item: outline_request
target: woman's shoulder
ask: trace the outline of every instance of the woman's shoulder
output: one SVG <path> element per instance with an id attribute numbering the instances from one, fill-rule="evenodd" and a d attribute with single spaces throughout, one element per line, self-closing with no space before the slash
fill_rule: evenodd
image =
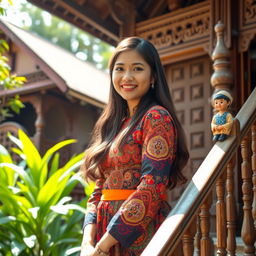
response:
<path id="1" fill-rule="evenodd" d="M 150 117 L 148 116 L 153 117 L 151 116 L 155 117 L 166 116 L 170 116 L 171 118 L 171 115 L 168 110 L 164 107 L 160 105 L 155 105 L 151 107 L 150 107 L 145 114 L 144 117 Z"/>

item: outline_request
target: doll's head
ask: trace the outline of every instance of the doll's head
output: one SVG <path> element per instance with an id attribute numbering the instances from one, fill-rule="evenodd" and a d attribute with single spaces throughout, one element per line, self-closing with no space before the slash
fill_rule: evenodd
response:
<path id="1" fill-rule="evenodd" d="M 233 100 L 232 96 L 231 95 L 228 91 L 224 90 L 221 90 L 215 93 L 214 94 L 212 98 L 212 105 L 215 110 L 220 111 L 226 111 L 231 104 Z"/>

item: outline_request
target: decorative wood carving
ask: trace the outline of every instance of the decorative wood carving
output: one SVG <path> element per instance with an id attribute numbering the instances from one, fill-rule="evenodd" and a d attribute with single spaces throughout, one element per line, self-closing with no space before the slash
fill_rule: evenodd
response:
<path id="1" fill-rule="evenodd" d="M 251 156 L 252 167 L 253 177 L 252 175 L 253 187 L 253 207 L 252 214 L 253 212 L 254 226 L 256 231 L 256 124 L 255 122 L 251 129 L 252 137 L 251 150 L 252 148 L 252 158 Z"/>
<path id="2" fill-rule="evenodd" d="M 209 6 L 208 2 L 204 2 L 182 9 L 182 12 L 176 13 L 177 12 L 172 12 L 166 15 L 151 19 L 145 22 L 137 23 L 136 34 L 137 35 L 151 41 L 161 53 L 161 50 L 171 52 L 176 50 L 182 47 L 183 49 L 191 45 L 197 45 L 203 42 L 208 42 L 209 32 L 210 31 L 209 26 L 210 19 L 209 12 Z"/>
<path id="3" fill-rule="evenodd" d="M 226 208 L 224 200 L 225 190 L 225 176 L 224 178 L 225 172 L 224 175 L 222 175 L 217 179 L 216 184 L 216 193 L 217 197 L 216 208 L 216 230 L 217 242 L 216 246 L 217 251 L 217 255 L 221 256 L 225 256 L 226 254 Z"/>
<path id="4" fill-rule="evenodd" d="M 16 154 L 12 153 L 11 147 L 12 148 L 17 146 L 8 138 L 7 133 L 10 133 L 16 137 L 18 136 L 18 130 L 20 129 L 24 131 L 24 128 L 19 124 L 15 122 L 5 122 L 1 124 L 0 125 L 0 144 L 4 146 L 8 151 L 11 155 L 13 159 L 15 161 L 19 159 L 19 156 Z"/>
<path id="5" fill-rule="evenodd" d="M 250 45 L 251 41 L 255 38 L 256 34 L 256 3 L 254 0 L 240 0 L 240 4 L 241 14 L 239 28 L 240 35 L 239 38 L 239 52 L 243 52 L 247 51 Z"/>
<path id="6" fill-rule="evenodd" d="M 42 71 L 39 71 L 31 73 L 22 75 L 25 76 L 27 80 L 26 83 L 27 84 L 33 83 L 41 81 L 47 80 L 50 78 Z"/>
<path id="7" fill-rule="evenodd" d="M 197 132 L 191 133 L 190 141 L 191 149 L 202 148 L 204 145 L 204 133 L 203 131 L 201 132 Z"/>
<path id="8" fill-rule="evenodd" d="M 194 84 L 196 85 L 191 85 L 190 90 L 190 100 L 193 101 L 201 98 L 202 99 L 204 95 L 204 85 L 202 84 Z"/>
<path id="9" fill-rule="evenodd" d="M 243 7 L 244 5 L 243 11 L 244 17 L 243 24 L 251 24 L 256 22 L 256 1 L 252 0 L 244 0 L 243 3 Z"/>
<path id="10" fill-rule="evenodd" d="M 239 39 L 239 50 L 240 52 L 244 52 L 248 50 L 251 42 L 255 36 L 256 35 L 256 31 L 254 29 L 253 31 L 245 32 L 247 33 L 242 33 L 241 37 Z"/>
<path id="11" fill-rule="evenodd" d="M 243 202 L 243 210 L 244 214 L 241 233 L 241 236 L 243 240 L 244 244 L 244 255 L 252 256 L 255 255 L 255 248 L 254 244 L 255 240 L 255 233 L 253 220 L 252 213 L 252 180 L 251 182 L 252 177 L 250 159 L 249 141 L 249 137 L 248 135 L 243 138 L 243 139 L 241 143 L 241 147 L 242 163 L 241 167 L 242 175 L 242 182 L 243 180 L 242 188 L 243 198 L 242 196 Z"/>
<path id="12" fill-rule="evenodd" d="M 211 83 L 214 89 L 217 90 L 222 89 L 226 89 L 230 90 L 232 85 L 233 79 L 232 74 L 230 68 L 230 62 L 229 58 L 230 54 L 224 42 L 224 25 L 222 22 L 218 22 L 218 23 L 215 27 L 215 29 L 217 37 L 217 43 L 212 55 L 212 58 L 214 62 L 213 66 L 214 68 L 214 72 L 211 77 Z"/>

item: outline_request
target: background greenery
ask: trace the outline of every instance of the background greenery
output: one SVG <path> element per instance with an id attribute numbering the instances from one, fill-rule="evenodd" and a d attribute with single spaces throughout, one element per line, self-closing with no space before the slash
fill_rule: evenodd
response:
<path id="1" fill-rule="evenodd" d="M 8 62 L 8 58 L 6 56 L 7 51 L 8 53 L 9 47 L 7 43 L 2 37 L 2 35 L 0 35 L 0 48 L 0 91 L 7 90 L 12 90 L 21 87 L 25 81 L 25 78 L 23 77 L 16 76 L 16 74 L 11 74 L 11 69 Z M 20 109 L 24 107 L 23 103 L 20 100 L 18 95 L 13 96 L 15 97 L 8 97 L 4 96 L 0 98 L 0 122 L 4 120 L 7 117 L 11 115 L 10 110 L 18 114 L 20 111 Z M 2 6 L 2 4 L 7 2 L 7 1 L 0 0 L 0 16 L 5 15 L 6 10 L 7 9 Z M 8 3 L 12 5 L 12 0 L 8 0 Z M 1 30 L 0 33 L 2 33 Z"/>
<path id="2" fill-rule="evenodd" d="M 75 142 L 74 140 L 68 140 L 60 142 L 48 150 L 43 157 L 41 156 L 29 138 L 23 131 L 19 130 L 19 134 L 18 139 L 9 134 L 10 139 L 18 146 L 12 149 L 20 159 L 16 164 L 8 151 L 0 144 L 0 255 L 7 256 L 14 256 L 18 255 L 27 256 L 55 256 L 78 255 L 82 237 L 82 222 L 85 212 L 87 197 L 81 202 L 72 202 L 70 195 L 77 183 L 80 182 L 85 186 L 85 192 L 88 197 L 93 190 L 93 184 L 85 185 L 78 170 L 81 164 L 83 153 L 73 157 L 63 166 L 58 165 L 60 156 L 57 151 L 63 147 Z"/>

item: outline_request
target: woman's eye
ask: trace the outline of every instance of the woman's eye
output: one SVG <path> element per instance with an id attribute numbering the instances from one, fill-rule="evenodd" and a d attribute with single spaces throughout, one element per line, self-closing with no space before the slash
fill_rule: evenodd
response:
<path id="1" fill-rule="evenodd" d="M 135 67 L 134 70 L 137 71 L 142 71 L 144 69 L 141 67 Z"/>
<path id="2" fill-rule="evenodd" d="M 124 69 L 121 67 L 117 67 L 116 66 L 115 71 L 122 71 Z"/>

